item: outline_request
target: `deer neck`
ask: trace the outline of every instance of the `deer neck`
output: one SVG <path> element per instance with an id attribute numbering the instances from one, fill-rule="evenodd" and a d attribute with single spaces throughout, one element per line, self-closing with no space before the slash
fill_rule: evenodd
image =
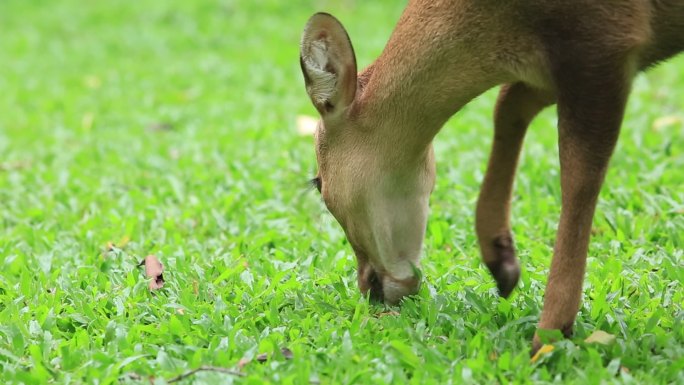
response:
<path id="1" fill-rule="evenodd" d="M 423 153 L 446 121 L 472 99 L 496 85 L 509 80 L 510 75 L 500 64 L 498 52 L 492 50 L 500 36 L 488 35 L 492 29 L 482 23 L 463 22 L 468 16 L 453 12 L 438 20 L 424 21 L 418 12 L 409 8 L 400 20 L 381 56 L 359 75 L 360 95 L 357 101 L 361 118 L 369 128 L 380 131 L 380 137 L 390 138 L 391 147 L 405 151 L 410 148 Z M 452 23 L 457 27 L 443 28 L 444 23 Z"/>

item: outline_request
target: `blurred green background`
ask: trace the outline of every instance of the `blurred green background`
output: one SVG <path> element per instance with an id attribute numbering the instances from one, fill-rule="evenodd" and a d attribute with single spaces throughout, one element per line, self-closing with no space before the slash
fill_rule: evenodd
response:
<path id="1" fill-rule="evenodd" d="M 321 10 L 333 13 L 346 25 L 362 68 L 379 55 L 406 2 L 402 1 L 78 1 L 2 0 L 0 8 L 0 383 L 35 383 L 163 383 L 204 364 L 241 371 L 246 377 L 204 371 L 180 383 L 507 383 L 567 381 L 661 383 L 683 381 L 682 246 L 684 242 L 684 110 L 684 56 L 636 78 L 621 137 L 597 211 L 582 308 L 574 340 L 557 342 L 553 354 L 530 364 L 528 344 L 537 322 L 558 218 L 560 198 L 554 109 L 546 110 L 531 127 L 524 150 L 514 204 L 513 226 L 524 272 L 519 289 L 510 300 L 498 299 L 494 283 L 481 265 L 473 229 L 474 206 L 492 135 L 491 118 L 496 89 L 467 105 L 437 137 L 438 178 L 425 245 L 424 284 L 419 295 L 395 309 L 368 304 L 355 287 L 355 261 L 340 229 L 305 182 L 316 173 L 312 138 L 297 134 L 296 115 L 315 115 L 304 90 L 298 59 L 300 31 L 310 15 Z M 147 254 L 156 254 L 165 265 L 166 287 L 152 296 L 137 263 Z M 617 342 L 604 348 L 581 342 L 596 328 L 617 336 Z M 266 364 L 254 361 L 258 353 L 270 355 Z M 291 360 L 280 353 L 283 346 L 294 352 Z"/>

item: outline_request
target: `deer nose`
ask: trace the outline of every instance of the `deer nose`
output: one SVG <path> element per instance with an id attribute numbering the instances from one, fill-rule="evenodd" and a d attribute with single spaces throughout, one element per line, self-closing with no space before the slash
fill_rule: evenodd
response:
<path id="1" fill-rule="evenodd" d="M 384 297 L 384 302 L 390 304 L 398 304 L 402 298 L 415 294 L 418 292 L 420 285 L 420 278 L 416 276 L 403 279 L 397 279 L 389 275 L 385 275 L 382 280 L 382 285 Z"/>
<path id="2" fill-rule="evenodd" d="M 364 295 L 368 294 L 371 301 L 376 302 L 384 302 L 392 305 L 397 304 L 405 297 L 417 293 L 420 285 L 420 281 L 419 277 L 411 277 L 404 279 L 397 279 L 385 273 L 381 273 L 377 271 L 368 263 L 363 266 L 359 266 L 358 274 L 359 288 Z"/>

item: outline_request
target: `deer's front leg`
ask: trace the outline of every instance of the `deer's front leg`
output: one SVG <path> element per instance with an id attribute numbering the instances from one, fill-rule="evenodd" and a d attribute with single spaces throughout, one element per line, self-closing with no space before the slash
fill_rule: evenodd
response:
<path id="1" fill-rule="evenodd" d="M 522 83 L 504 85 L 500 91 L 494 116 L 495 132 L 490 158 L 478 200 L 476 218 L 476 229 L 483 259 L 496 281 L 501 296 L 508 297 L 518 280 L 521 271 L 515 254 L 509 222 L 512 187 L 519 154 L 527 127 L 537 113 L 552 102 L 552 98 L 544 92 L 532 88 Z"/>
<path id="2" fill-rule="evenodd" d="M 589 241 L 593 217 L 598 196 L 613 149 L 617 140 L 629 89 L 629 78 L 619 67 L 613 71 L 605 68 L 600 79 L 590 79 L 580 76 L 567 84 L 560 84 L 558 100 L 559 134 L 559 149 L 561 168 L 562 207 L 556 242 L 539 327 L 541 329 L 559 329 L 567 336 L 571 335 L 576 315 L 579 309 Z M 533 353 L 541 346 L 536 334 L 533 343 Z"/>

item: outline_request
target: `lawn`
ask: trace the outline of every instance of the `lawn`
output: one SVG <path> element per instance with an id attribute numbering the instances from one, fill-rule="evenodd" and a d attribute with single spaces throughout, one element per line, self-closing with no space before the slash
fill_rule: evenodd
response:
<path id="1" fill-rule="evenodd" d="M 341 230 L 306 182 L 316 173 L 312 137 L 297 134 L 296 116 L 315 114 L 304 89 L 298 61 L 298 42 L 303 25 L 313 12 L 327 9 L 346 24 L 362 67 L 379 55 L 402 9 L 404 1 L 283 1 L 275 0 L 155 1 L 3 0 L 0 11 L 0 384 L 217 384 L 312 384 L 611 383 L 684 383 L 684 107 L 684 55 L 636 79 L 620 139 L 595 218 L 582 306 L 574 338 L 554 343 L 552 351 L 531 363 L 528 348 L 540 311 L 559 211 L 560 195 L 554 109 L 547 110 L 533 123 L 525 146 L 515 194 L 513 225 L 523 271 L 520 285 L 509 300 L 497 298 L 495 284 L 480 261 L 474 230 L 474 207 L 492 136 L 491 119 L 495 89 L 476 99 L 447 124 L 434 143 L 439 166 L 423 258 L 424 283 L 419 294 L 396 308 L 370 304 L 357 290 L 354 258 Z M 165 287 L 151 293 L 140 261 L 152 253 L 164 264 Z M 597 329 L 616 338 L 608 345 L 584 342 Z M 214 370 L 189 372 L 204 366 Z"/>

